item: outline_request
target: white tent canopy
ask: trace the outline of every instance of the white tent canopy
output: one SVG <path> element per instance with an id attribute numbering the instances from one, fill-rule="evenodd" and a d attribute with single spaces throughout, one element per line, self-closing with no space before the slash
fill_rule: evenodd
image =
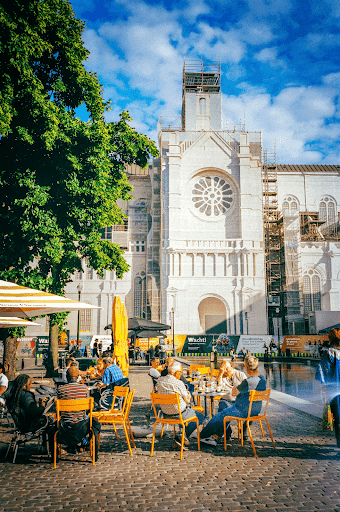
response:
<path id="1" fill-rule="evenodd" d="M 24 318 L 28 318 L 51 314 L 59 312 L 65 312 L 82 309 L 101 309 L 100 307 L 77 301 L 53 294 L 30 288 L 13 283 L 0 280 L 0 315 L 7 316 L 12 316 Z"/>
<path id="2" fill-rule="evenodd" d="M 11 316 L 0 316 L 0 328 L 21 327 L 36 326 L 40 326 L 41 324 L 28 320 L 28 319 Z"/>

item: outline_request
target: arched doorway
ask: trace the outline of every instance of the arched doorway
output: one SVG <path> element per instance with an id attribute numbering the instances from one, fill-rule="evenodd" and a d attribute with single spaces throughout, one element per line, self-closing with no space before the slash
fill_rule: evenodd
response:
<path id="1" fill-rule="evenodd" d="M 216 334 L 227 333 L 226 311 L 226 307 L 224 303 L 219 299 L 215 297 L 207 297 L 200 302 L 198 309 L 200 324 L 203 330 L 207 334 Z"/>

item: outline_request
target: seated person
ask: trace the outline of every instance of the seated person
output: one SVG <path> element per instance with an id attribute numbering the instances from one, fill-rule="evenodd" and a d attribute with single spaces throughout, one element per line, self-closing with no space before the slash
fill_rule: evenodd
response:
<path id="1" fill-rule="evenodd" d="M 113 389 L 114 385 L 120 385 L 124 379 L 123 373 L 121 369 L 116 365 L 114 360 L 110 357 L 103 358 L 105 370 L 103 374 L 102 381 L 97 383 L 98 389 L 102 389 L 109 386 Z"/>
<path id="2" fill-rule="evenodd" d="M 34 393 L 30 391 L 31 387 L 31 378 L 27 375 L 21 373 L 15 380 L 6 401 L 7 407 L 17 427 L 23 432 L 34 432 L 47 424 L 47 419 L 44 414 L 46 399 L 39 399 L 39 403 L 37 403 Z"/>
<path id="3" fill-rule="evenodd" d="M 5 401 L 1 396 L 6 390 L 8 387 L 8 379 L 6 375 L 4 373 L 4 366 L 1 362 L 0 364 L 0 406 L 1 404 L 4 405 L 5 403 Z"/>
<path id="4" fill-rule="evenodd" d="M 225 408 L 214 415 L 207 425 L 203 429 L 200 435 L 202 442 L 216 446 L 217 442 L 212 436 L 217 436 L 217 439 L 222 436 L 224 431 L 223 426 L 223 421 L 226 416 L 247 417 L 249 408 L 249 391 L 253 390 L 262 391 L 266 390 L 266 382 L 263 376 L 259 375 L 258 368 L 259 360 L 250 354 L 247 354 L 244 361 L 245 369 L 249 377 L 241 382 L 238 387 L 232 387 L 232 395 L 236 397 L 235 401 L 233 405 Z M 252 407 L 252 415 L 258 415 L 261 410 L 262 402 L 255 402 Z M 229 439 L 231 435 L 231 429 L 229 424 L 226 431 L 227 437 Z"/>
<path id="5" fill-rule="evenodd" d="M 85 411 L 77 411 L 73 412 L 60 412 L 61 419 L 59 427 L 59 434 L 60 440 L 66 444 L 70 452 L 74 452 L 79 448 L 79 444 L 86 446 L 87 435 L 90 433 L 89 426 L 89 419 Z M 88 398 L 88 390 L 87 386 L 78 382 L 79 372 L 79 367 L 71 365 L 67 372 L 67 384 L 59 387 L 57 391 L 57 399 L 68 400 Z M 100 431 L 100 424 L 96 418 L 92 418 L 92 426 L 96 440 L 96 461 L 98 458 L 98 435 Z M 56 423 L 49 431 L 50 449 L 53 459 L 53 452 L 54 448 L 53 437 L 56 430 Z"/>
<path id="6" fill-rule="evenodd" d="M 72 363 L 76 363 L 77 364 L 75 357 L 69 357 L 66 362 L 66 366 L 63 368 L 62 375 L 62 379 L 66 384 L 67 382 L 67 371 L 69 367 L 70 367 Z"/>
<path id="7" fill-rule="evenodd" d="M 159 363 L 160 363 L 159 358 L 156 357 L 151 360 L 151 368 L 149 372 L 150 377 L 151 376 L 153 383 L 154 390 L 156 391 L 157 385 L 157 381 L 161 374 L 159 370 L 161 369 Z"/>
<path id="8" fill-rule="evenodd" d="M 157 379 L 162 375 L 159 370 L 163 369 L 160 366 L 160 362 L 159 358 L 156 357 L 151 360 L 151 368 L 149 374 L 151 376 Z"/>
<path id="9" fill-rule="evenodd" d="M 180 379 L 182 372 L 182 365 L 178 362 L 175 361 L 168 366 L 168 372 L 166 376 L 161 376 L 158 380 L 158 394 L 162 394 L 167 395 L 177 393 L 179 394 L 180 408 L 183 420 L 195 416 L 197 416 L 199 420 L 199 424 L 203 424 L 204 416 L 190 407 L 191 397 L 190 393 L 186 388 L 184 384 Z M 165 418 L 167 416 L 175 418 L 180 416 L 176 405 L 160 405 Z M 189 422 L 185 429 L 185 439 L 184 443 L 186 446 L 190 444 L 188 437 L 196 430 L 197 426 L 195 422 Z M 179 445 L 181 445 L 181 436 L 177 435 L 175 438 L 175 442 Z"/>
<path id="10" fill-rule="evenodd" d="M 163 366 L 163 370 L 161 372 L 161 376 L 166 376 L 168 373 L 168 367 L 175 362 L 175 358 L 173 357 L 168 357 L 166 360 L 164 365 L 161 366 Z M 190 392 L 191 394 L 194 390 L 194 385 L 188 382 L 186 378 L 181 373 L 180 379 L 185 385 Z"/>
<path id="11" fill-rule="evenodd" d="M 227 395 L 223 395 L 219 402 L 219 412 L 233 404 L 231 403 L 236 401 L 236 397 L 232 395 L 232 388 L 240 385 L 243 380 L 248 379 L 245 373 L 241 371 L 234 368 L 228 360 L 224 359 L 221 364 L 218 375 L 217 380 L 217 386 L 223 387 L 228 393 Z"/>
<path id="12" fill-rule="evenodd" d="M 89 375 L 91 379 L 97 380 L 101 380 L 103 376 L 104 370 L 104 360 L 101 358 L 100 357 L 97 361 L 97 365 L 95 367 L 91 367 L 87 370 L 87 374 Z"/>

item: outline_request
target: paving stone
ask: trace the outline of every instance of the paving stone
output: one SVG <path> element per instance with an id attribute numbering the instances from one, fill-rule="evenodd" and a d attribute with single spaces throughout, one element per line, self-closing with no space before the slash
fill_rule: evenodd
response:
<path id="1" fill-rule="evenodd" d="M 276 512 L 319 511 L 340 512 L 340 501 L 338 492 L 340 480 L 340 459 L 336 458 L 334 434 L 320 430 L 318 420 L 273 402 L 269 408 L 269 419 L 278 450 L 273 449 L 269 437 L 262 438 L 259 430 L 254 428 L 254 438 L 259 457 L 254 458 L 250 443 L 242 447 L 234 436 L 225 454 L 223 447 L 203 447 L 199 453 L 194 442 L 180 462 L 178 453 L 168 432 L 157 445 L 155 455 L 150 457 L 150 440 L 136 439 L 137 447 L 131 459 L 123 437 L 117 443 L 109 426 L 104 426 L 101 437 L 101 451 L 98 463 L 93 467 L 89 460 L 78 456 L 65 456 L 55 471 L 46 456 L 36 452 L 36 444 L 31 443 L 19 448 L 18 463 L 14 465 L 2 458 L 12 431 L 0 419 L 0 479 L 1 497 L 0 512 L 82 512 L 128 511 L 148 512 L 156 509 L 160 512 L 180 509 L 188 512 L 205 511 L 261 512 L 272 510 Z M 135 425 L 142 425 L 145 420 L 145 413 L 151 408 L 148 399 L 140 391 L 130 413 Z M 141 371 L 140 379 L 147 378 Z"/>

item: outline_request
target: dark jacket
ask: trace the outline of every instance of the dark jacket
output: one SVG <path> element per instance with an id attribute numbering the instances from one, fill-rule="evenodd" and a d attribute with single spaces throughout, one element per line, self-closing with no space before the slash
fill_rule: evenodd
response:
<path id="1" fill-rule="evenodd" d="M 41 421 L 45 408 L 44 406 L 39 406 L 36 401 L 34 393 L 30 391 L 22 389 L 20 397 L 18 410 L 13 410 L 9 405 L 9 410 L 14 420 L 17 427 L 23 432 L 33 431 L 38 429 L 41 425 Z"/>

